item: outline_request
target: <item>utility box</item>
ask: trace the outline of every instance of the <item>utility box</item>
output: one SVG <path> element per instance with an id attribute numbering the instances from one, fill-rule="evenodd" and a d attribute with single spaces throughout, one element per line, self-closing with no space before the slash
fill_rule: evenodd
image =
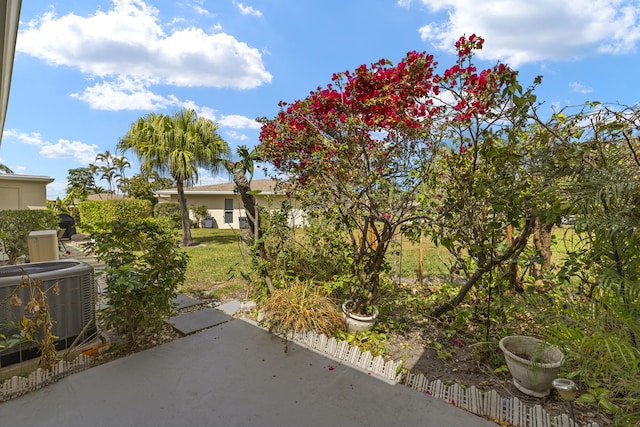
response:
<path id="1" fill-rule="evenodd" d="M 28 245 L 30 262 L 37 262 L 59 260 L 59 253 L 57 235 L 57 230 L 40 230 L 38 231 L 32 231 L 28 237 Z"/>

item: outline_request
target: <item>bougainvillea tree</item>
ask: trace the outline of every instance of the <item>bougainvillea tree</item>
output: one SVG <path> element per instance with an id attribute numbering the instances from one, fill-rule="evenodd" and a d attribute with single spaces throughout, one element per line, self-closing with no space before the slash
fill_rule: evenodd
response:
<path id="1" fill-rule="evenodd" d="M 306 98 L 290 103 L 280 102 L 281 111 L 272 119 L 263 121 L 259 148 L 262 158 L 274 165 L 276 173 L 287 177 L 293 192 L 307 212 L 320 212 L 335 221 L 346 233 L 354 256 L 350 261 L 351 297 L 354 302 L 353 311 L 364 314 L 377 295 L 381 277 L 386 267 L 385 256 L 395 233 L 404 225 L 417 224 L 434 213 L 424 209 L 419 202 L 425 188 L 433 187 L 438 181 L 434 166 L 440 159 L 445 146 L 458 145 L 459 151 L 470 143 L 466 140 L 458 141 L 454 125 L 492 114 L 504 101 L 515 81 L 515 73 L 503 65 L 478 72 L 470 62 L 474 50 L 482 47 L 483 40 L 479 37 L 461 38 L 456 44 L 459 60 L 442 74 L 438 74 L 433 56 L 424 52 L 410 52 L 396 64 L 384 59 L 368 66 L 362 65 L 354 71 L 334 74 L 331 83 L 312 91 Z"/>
<path id="2" fill-rule="evenodd" d="M 431 314 L 438 317 L 456 307 L 474 287 L 481 286 L 489 297 L 496 284 L 515 282 L 520 256 L 527 246 L 537 218 L 548 219 L 553 196 L 539 160 L 549 137 L 548 133 L 533 127 L 536 97 L 533 92 L 540 79 L 536 79 L 529 88 L 523 89 L 517 81 L 517 73 L 502 63 L 477 73 L 470 52 L 482 45 L 481 38 L 460 39 L 456 46 L 459 54 L 459 63 L 445 72 L 440 83 L 447 94 L 446 102 L 449 112 L 432 132 L 441 134 L 448 143 L 444 145 L 430 185 L 423 187 L 421 202 L 427 222 L 418 232 L 429 234 L 435 242 L 447 248 L 455 261 L 450 271 L 463 281 L 456 294 L 433 309 Z"/>

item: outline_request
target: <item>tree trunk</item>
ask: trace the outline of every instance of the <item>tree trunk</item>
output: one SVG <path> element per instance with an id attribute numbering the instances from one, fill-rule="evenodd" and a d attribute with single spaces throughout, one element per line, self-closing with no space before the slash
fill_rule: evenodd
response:
<path id="1" fill-rule="evenodd" d="M 543 260 L 542 264 L 536 263 L 533 267 L 533 276 L 540 279 L 543 275 L 551 270 L 551 256 L 552 258 L 551 244 L 555 222 L 543 223 L 541 218 L 537 217 L 535 221 L 533 235 L 533 242 L 536 250 Z"/>
<path id="2" fill-rule="evenodd" d="M 184 194 L 184 183 L 181 181 L 176 181 L 177 185 L 177 189 L 178 201 L 181 213 L 182 225 L 182 239 L 181 246 L 189 246 L 193 245 L 193 239 L 191 235 L 190 228 L 191 226 L 189 216 L 189 211 L 188 211 L 186 198 Z"/>
<path id="3" fill-rule="evenodd" d="M 489 256 L 470 277 L 469 276 L 457 295 L 447 302 L 435 308 L 431 314 L 435 317 L 439 317 L 454 309 L 463 301 L 467 294 L 484 274 L 488 273 L 494 267 L 501 264 L 522 252 L 526 246 L 528 240 L 533 230 L 533 220 L 527 220 L 518 237 L 514 239 L 512 245 L 502 255 L 489 259 Z"/>
<path id="4" fill-rule="evenodd" d="M 523 292 L 523 289 L 518 271 L 518 266 L 517 259 L 511 259 L 509 266 L 509 276 L 510 288 L 516 292 L 521 293 Z M 506 239 L 510 247 L 513 243 L 513 224 L 508 224 L 506 228 Z"/>
<path id="5" fill-rule="evenodd" d="M 257 259 L 260 270 L 260 274 L 267 284 L 268 292 L 273 293 L 275 289 L 267 269 L 264 267 L 267 257 L 263 242 L 261 241 L 262 233 L 260 226 L 259 209 L 255 201 L 255 197 L 250 193 L 251 189 L 250 184 L 244 173 L 235 173 L 233 178 L 236 185 L 245 209 L 245 214 L 247 217 L 248 229 L 253 238 L 253 241 L 248 241 L 247 236 L 241 232 L 241 236 L 246 245 L 256 248 L 251 252 Z"/>

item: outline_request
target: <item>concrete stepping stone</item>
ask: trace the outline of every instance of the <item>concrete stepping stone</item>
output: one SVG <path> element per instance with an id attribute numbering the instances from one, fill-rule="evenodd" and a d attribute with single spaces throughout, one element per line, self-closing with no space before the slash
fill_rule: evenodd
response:
<path id="1" fill-rule="evenodd" d="M 174 300 L 175 308 L 173 309 L 178 310 L 186 308 L 197 305 L 202 303 L 201 301 L 197 299 L 184 294 L 178 294 L 176 298 Z"/>
<path id="2" fill-rule="evenodd" d="M 234 318 L 219 310 L 210 308 L 200 310 L 181 314 L 177 316 L 167 319 L 166 322 L 170 324 L 179 332 L 184 335 L 189 335 L 199 331 L 225 323 Z"/>
<path id="3" fill-rule="evenodd" d="M 237 311 L 241 308 L 241 302 L 237 300 L 235 300 L 220 305 L 216 307 L 215 308 L 231 316 L 235 315 Z"/>

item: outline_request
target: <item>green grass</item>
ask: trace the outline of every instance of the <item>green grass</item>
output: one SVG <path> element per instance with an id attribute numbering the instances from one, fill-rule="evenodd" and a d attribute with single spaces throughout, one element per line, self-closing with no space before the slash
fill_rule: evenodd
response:
<path id="1" fill-rule="evenodd" d="M 245 282 L 240 274 L 240 270 L 245 267 L 248 261 L 237 236 L 233 230 L 209 229 L 192 229 L 193 240 L 200 245 L 183 249 L 190 255 L 184 286 L 179 290 L 182 292 L 219 299 L 229 294 L 241 292 L 245 289 Z"/>
<path id="2" fill-rule="evenodd" d="M 246 284 L 239 271 L 248 267 L 248 257 L 235 231 L 230 230 L 198 228 L 192 230 L 192 235 L 199 246 L 184 249 L 190 256 L 185 283 L 180 291 L 219 299 L 229 293 L 242 291 Z M 420 245 L 399 237 L 389 247 L 388 257 L 392 277 L 417 278 L 420 254 Z M 442 276 L 448 275 L 446 264 L 451 263 L 452 258 L 445 248 L 435 246 L 429 238 L 424 238 L 422 245 L 423 278 Z M 577 236 L 570 226 L 556 229 L 556 242 L 553 247 L 554 261 L 562 259 L 568 251 L 576 248 Z"/>
<path id="3" fill-rule="evenodd" d="M 420 254 L 420 243 L 413 243 L 405 237 L 397 237 L 390 247 L 387 255 L 387 259 L 392 269 L 391 273 L 393 277 L 412 278 L 418 278 Z M 444 247 L 436 247 L 430 239 L 424 238 L 422 244 L 422 270 L 424 278 L 439 276 L 443 276 L 448 274 L 447 265 L 451 263 L 452 257 Z"/>

